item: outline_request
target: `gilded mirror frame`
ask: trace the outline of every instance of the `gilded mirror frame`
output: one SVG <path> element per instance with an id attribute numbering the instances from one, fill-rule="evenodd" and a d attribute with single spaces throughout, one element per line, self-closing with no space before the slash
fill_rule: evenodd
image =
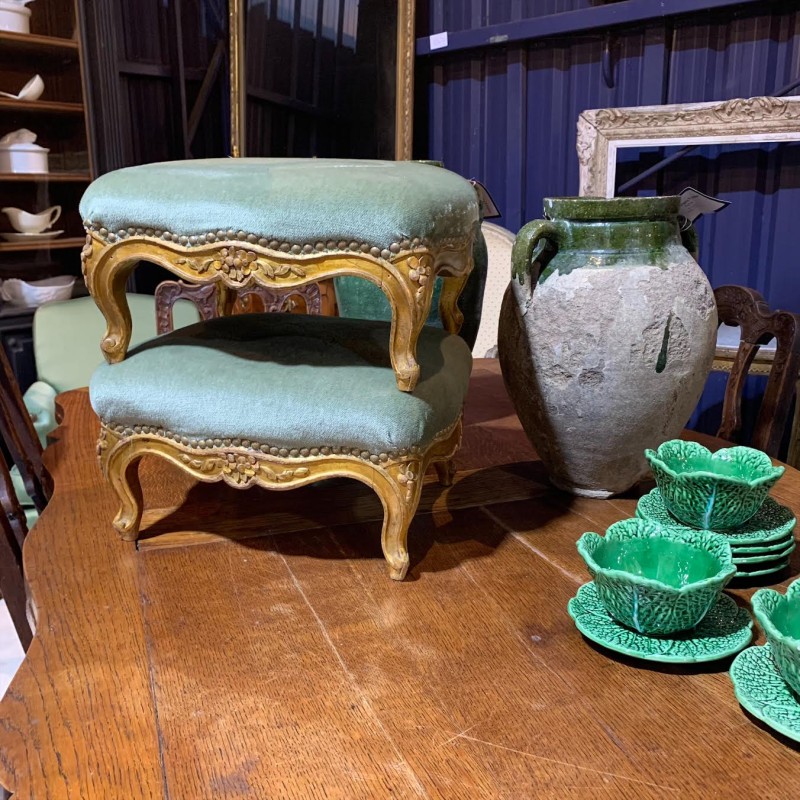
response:
<path id="1" fill-rule="evenodd" d="M 413 131 L 415 29 L 415 0 L 397 0 L 397 19 L 395 99 L 395 160 L 408 160 L 412 159 Z M 244 6 L 245 0 L 229 0 L 229 21 L 231 120 L 231 155 L 236 158 L 245 155 L 246 108 L 245 32 L 244 27 L 245 10 Z"/>

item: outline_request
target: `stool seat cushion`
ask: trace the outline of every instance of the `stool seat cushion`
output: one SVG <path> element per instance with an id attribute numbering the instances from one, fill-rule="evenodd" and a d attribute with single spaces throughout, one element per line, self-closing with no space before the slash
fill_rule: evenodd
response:
<path id="1" fill-rule="evenodd" d="M 479 209 L 476 193 L 468 181 L 440 167 L 411 162 L 323 159 L 240 158 L 236 159 L 202 159 L 149 164 L 126 168 L 102 175 L 87 188 L 79 208 L 87 227 L 114 241 L 138 230 L 188 245 L 208 242 L 207 236 L 230 238 L 243 237 L 274 249 L 310 245 L 317 250 L 354 250 L 354 245 L 383 250 L 418 239 L 428 245 L 452 238 L 463 240 L 478 223 Z"/>
<path id="2" fill-rule="evenodd" d="M 425 326 L 417 343 L 421 374 L 414 393 L 399 392 L 389 358 L 389 326 L 386 322 L 287 314 L 251 314 L 203 321 L 141 345 L 122 362 L 99 366 L 90 381 L 91 406 L 106 424 L 127 427 L 146 425 L 189 440 L 247 440 L 254 445 L 291 449 L 328 447 L 345 448 L 377 455 L 414 447 L 424 447 L 453 424 L 461 413 L 471 368 L 471 353 L 462 338 Z"/>

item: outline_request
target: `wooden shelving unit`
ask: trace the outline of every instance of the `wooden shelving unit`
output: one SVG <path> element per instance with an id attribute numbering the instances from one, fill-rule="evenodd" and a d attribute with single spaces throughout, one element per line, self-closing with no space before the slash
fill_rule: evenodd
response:
<path id="1" fill-rule="evenodd" d="M 15 100 L 0 97 L 0 112 L 13 112 L 29 114 L 70 114 L 83 115 L 85 109 L 82 103 L 61 102 L 53 101 L 33 101 Z"/>
<path id="2" fill-rule="evenodd" d="M 45 183 L 72 182 L 87 183 L 92 180 L 90 173 L 86 172 L 52 172 L 48 173 L 0 173 L 0 182 L 29 182 Z"/>
<path id="3" fill-rule="evenodd" d="M 49 173 L 0 173 L 0 208 L 15 207 L 37 214 L 52 206 L 61 206 L 62 214 L 53 227 L 64 232 L 59 238 L 35 241 L 9 242 L 0 238 L 0 278 L 18 277 L 29 281 L 59 275 L 80 275 L 80 251 L 86 239 L 77 205 L 93 174 L 83 71 L 83 52 L 76 0 L 49 0 L 31 4 L 31 34 L 0 32 L 0 90 L 16 94 L 32 76 L 40 74 L 45 84 L 43 95 L 35 102 L 0 97 L 0 136 L 24 127 L 37 134 L 37 144 L 49 149 Z M 0 306 L 0 337 L 24 390 L 34 372 L 31 324 L 34 309 L 17 308 L 2 302 Z M 14 232 L 8 217 L 0 212 L 0 232 Z M 76 283 L 76 294 L 86 293 L 81 278 Z"/>
<path id="4" fill-rule="evenodd" d="M 30 54 L 38 56 L 59 55 L 66 53 L 79 54 L 81 45 L 77 39 L 37 34 L 23 34 L 11 32 L 0 31 L 0 45 L 6 53 L 21 54 L 25 55 Z"/>
<path id="5" fill-rule="evenodd" d="M 65 237 L 63 238 L 57 238 L 46 241 L 30 242 L 14 242 L 0 241 L 0 253 L 33 251 L 44 250 L 65 249 L 82 247 L 85 241 L 85 237 Z"/>

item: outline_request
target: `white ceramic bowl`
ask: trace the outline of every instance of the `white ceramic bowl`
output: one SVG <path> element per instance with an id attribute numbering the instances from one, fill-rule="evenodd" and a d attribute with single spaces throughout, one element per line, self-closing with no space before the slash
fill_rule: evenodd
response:
<path id="1" fill-rule="evenodd" d="M 71 276 L 59 276 L 36 281 L 28 282 L 14 278 L 3 281 L 0 290 L 0 297 L 15 306 L 30 307 L 38 306 L 48 302 L 70 299 L 76 278 Z"/>

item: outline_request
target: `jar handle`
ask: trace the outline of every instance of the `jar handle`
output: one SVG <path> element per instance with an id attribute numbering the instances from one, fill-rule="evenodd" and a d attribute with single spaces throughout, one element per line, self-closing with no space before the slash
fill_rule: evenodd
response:
<path id="1" fill-rule="evenodd" d="M 518 233 L 512 249 L 512 281 L 515 277 L 522 285 L 527 274 L 531 275 L 531 288 L 535 287 L 538 277 L 538 270 L 536 275 L 531 274 L 531 270 L 536 260 L 534 255 L 541 255 L 541 250 L 538 254 L 534 252 L 540 243 L 546 246 L 548 244 L 556 251 L 558 246 L 558 229 L 555 223 L 549 220 L 535 220 L 526 224 Z"/>

